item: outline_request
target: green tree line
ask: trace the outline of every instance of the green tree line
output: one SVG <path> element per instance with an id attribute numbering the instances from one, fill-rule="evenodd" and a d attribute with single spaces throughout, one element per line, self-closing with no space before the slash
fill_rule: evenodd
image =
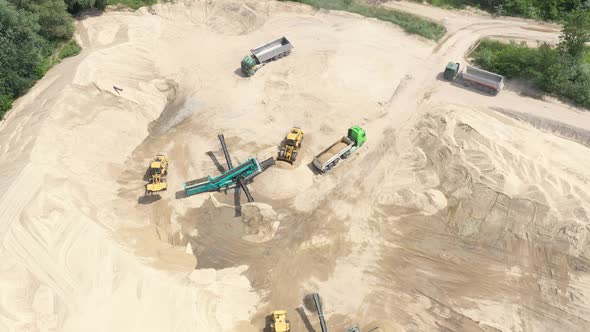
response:
<path id="1" fill-rule="evenodd" d="M 530 48 L 524 43 L 519 44 L 512 42 L 508 44 L 491 40 L 483 40 L 473 54 L 474 62 L 482 68 L 504 75 L 508 78 L 519 78 L 530 82 L 535 86 L 547 92 L 570 100 L 577 104 L 590 109 L 590 51 L 586 45 L 590 40 L 590 11 L 578 10 L 569 14 L 563 27 L 559 43 L 555 48 L 545 43 L 537 48 Z"/>
<path id="2" fill-rule="evenodd" d="M 560 21 L 566 18 L 569 13 L 578 10 L 590 9 L 590 1 L 586 0 L 425 0 L 436 6 L 459 8 L 467 6 L 477 7 L 497 15 L 513 16 L 554 21 Z"/>
<path id="3" fill-rule="evenodd" d="M 71 40 L 74 30 L 74 23 L 72 15 L 82 10 L 94 7 L 102 10 L 106 5 L 106 0 L 0 0 L 0 121 L 3 116 L 12 106 L 13 100 L 27 91 L 55 62 L 61 58 L 78 54 L 80 50 L 79 46 Z"/>

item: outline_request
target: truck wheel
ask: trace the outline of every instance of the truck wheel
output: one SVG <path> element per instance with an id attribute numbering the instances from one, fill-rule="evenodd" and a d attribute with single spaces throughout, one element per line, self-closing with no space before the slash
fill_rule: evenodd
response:
<path id="1" fill-rule="evenodd" d="M 292 155 L 292 161 L 295 161 L 297 157 L 298 153 L 299 152 L 294 152 Z"/>

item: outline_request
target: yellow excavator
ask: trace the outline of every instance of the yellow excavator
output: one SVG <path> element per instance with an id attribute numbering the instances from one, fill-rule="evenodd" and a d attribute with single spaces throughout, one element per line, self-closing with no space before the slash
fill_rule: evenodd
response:
<path id="1" fill-rule="evenodd" d="M 272 332 L 290 332 L 290 325 L 289 321 L 286 317 L 286 310 L 276 310 L 271 313 L 272 318 L 271 329 Z"/>
<path id="2" fill-rule="evenodd" d="M 163 155 L 159 154 L 160 155 L 156 155 L 155 159 L 150 162 L 149 170 L 150 178 L 149 182 L 146 185 L 146 195 L 150 195 L 154 193 L 162 191 L 167 190 L 167 184 L 166 179 L 168 164 L 167 158 Z"/>
<path id="3" fill-rule="evenodd" d="M 297 127 L 293 127 L 286 137 L 283 144 L 280 148 L 279 153 L 277 159 L 288 162 L 292 164 L 296 161 L 297 155 L 303 141 L 303 131 Z"/>

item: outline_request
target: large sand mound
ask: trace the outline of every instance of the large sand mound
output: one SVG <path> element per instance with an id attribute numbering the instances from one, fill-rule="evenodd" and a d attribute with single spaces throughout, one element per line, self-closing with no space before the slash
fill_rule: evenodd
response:
<path id="1" fill-rule="evenodd" d="M 231 331 L 237 322 L 248 319 L 259 301 L 240 264 L 216 273 L 188 274 L 195 266 L 195 258 L 184 250 L 191 237 L 182 231 L 180 219 L 190 207 L 199 206 L 207 197 L 176 200 L 174 196 L 186 179 L 218 172 L 206 151 L 211 151 L 222 161 L 215 135 L 224 131 L 234 159 L 239 161 L 260 150 L 270 151 L 294 122 L 309 127 L 308 146 L 318 147 L 343 130 L 330 119 L 336 114 L 352 124 L 358 118 L 347 110 L 364 109 L 364 118 L 378 115 L 377 101 L 387 97 L 392 79 L 403 69 L 372 62 L 350 67 L 350 55 L 365 52 L 366 45 L 373 45 L 373 56 L 382 62 L 412 41 L 396 40 L 403 35 L 398 29 L 356 18 L 317 13 L 308 7 L 271 1 L 200 1 L 155 6 L 152 10 L 142 9 L 137 12 L 113 12 L 81 19 L 77 36 L 84 48 L 82 54 L 55 67 L 28 95 L 20 99 L 0 130 L 3 178 L 0 210 L 3 266 L 0 284 L 0 325 L 10 331 L 53 330 Z M 257 74 L 258 80 L 244 80 L 238 72 L 239 62 L 251 47 L 288 33 L 298 52 Z M 142 200 L 144 168 L 155 153 L 164 151 L 171 159 L 170 190 L 155 202 Z M 370 91 L 360 91 L 359 73 L 371 80 L 389 83 L 378 84 Z M 252 240 L 267 241 L 277 227 L 272 222 Z M 419 44 L 415 51 L 401 56 L 408 63 L 425 52 L 428 46 Z M 313 85 L 308 82 L 312 74 L 320 77 Z M 376 41 L 384 39 L 390 46 L 384 48 Z M 289 180 L 282 187 L 288 191 Z"/>
<path id="2" fill-rule="evenodd" d="M 454 330 L 497 330 L 506 331 L 551 330 L 583 330 L 589 326 L 585 318 L 590 312 L 588 293 L 588 212 L 590 201 L 586 189 L 590 175 L 586 166 L 589 157 L 586 147 L 488 111 L 462 107 L 429 105 L 414 125 L 404 129 L 399 137 L 413 143 L 393 152 L 393 148 L 384 149 L 397 159 L 387 167 L 376 167 L 362 183 L 370 187 L 381 186 L 371 194 L 377 204 L 369 217 L 358 217 L 360 211 L 350 210 L 342 217 L 343 204 L 332 204 L 334 214 L 342 216 L 335 223 L 350 225 L 347 234 L 349 250 L 336 260 L 332 277 L 325 281 L 313 278 L 303 286 L 307 289 L 320 289 L 330 306 L 329 313 L 332 317 L 348 316 L 331 321 L 338 327 L 344 327 L 358 321 L 364 322 L 364 327 L 387 326 L 387 322 L 397 322 L 387 331 L 431 329 L 442 326 Z M 312 246 L 321 250 L 334 250 L 337 239 L 332 234 L 319 241 L 317 235 L 311 238 Z M 354 204 L 357 210 L 365 204 Z"/>
<path id="3" fill-rule="evenodd" d="M 270 310 L 287 309 L 294 332 L 318 326 L 316 315 L 301 303 L 309 292 L 321 292 L 330 329 L 340 330 L 358 323 L 365 331 L 379 325 L 383 331 L 448 329 L 457 330 L 589 330 L 588 260 L 589 148 L 551 133 L 555 131 L 585 143 L 584 129 L 590 118 L 558 103 L 525 98 L 513 91 L 503 91 L 496 99 L 435 80 L 448 58 L 462 57 L 466 47 L 486 33 L 555 41 L 557 30 L 542 31 L 533 23 L 455 14 L 446 17 L 450 35 L 438 45 L 407 35 L 394 25 L 345 13 L 318 11 L 306 6 L 275 1 L 200 1 L 161 4 L 134 12 L 110 12 L 81 19 L 77 36 L 84 47 L 82 54 L 58 65 L 17 103 L 0 129 L 0 260 L 0 331 L 260 331 Z M 224 171 L 225 163 L 216 135 L 223 132 L 234 164 L 253 156 L 263 160 L 273 155 L 286 132 L 294 125 L 304 128 L 306 140 L 295 165 L 279 165 L 256 177 L 250 188 L 257 202 L 248 204 L 231 190 L 183 198 L 182 182 Z M 352 124 L 368 129 L 368 143 L 326 175 L 315 174 L 310 164 L 314 155 L 341 137 Z M 284 35 L 296 46 L 292 54 L 261 69 L 253 78 L 243 78 L 238 63 L 251 47 Z M 170 158 L 169 191 L 144 198 L 144 178 L 149 160 L 162 151 Z M 543 110 L 534 127 L 491 110 Z M 577 136 L 545 119 L 563 118 Z M 437 8 L 423 13 L 442 16 Z"/>

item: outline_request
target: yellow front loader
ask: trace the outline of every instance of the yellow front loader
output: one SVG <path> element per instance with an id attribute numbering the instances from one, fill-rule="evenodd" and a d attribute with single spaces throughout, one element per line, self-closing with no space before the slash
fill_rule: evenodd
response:
<path id="1" fill-rule="evenodd" d="M 272 332 L 290 332 L 290 325 L 289 321 L 286 316 L 286 310 L 276 310 L 271 313 L 272 318 L 271 329 Z"/>
<path id="2" fill-rule="evenodd" d="M 166 179 L 168 164 L 167 158 L 163 155 L 156 155 L 155 159 L 151 161 L 149 168 L 150 179 L 146 187 L 146 195 L 150 195 L 154 193 L 162 191 L 167 190 L 167 184 Z"/>
<path id="3" fill-rule="evenodd" d="M 297 155 L 303 141 L 303 131 L 297 127 L 293 127 L 286 137 L 284 141 L 282 146 L 280 147 L 279 154 L 277 159 L 288 162 L 292 164 L 296 161 Z"/>

